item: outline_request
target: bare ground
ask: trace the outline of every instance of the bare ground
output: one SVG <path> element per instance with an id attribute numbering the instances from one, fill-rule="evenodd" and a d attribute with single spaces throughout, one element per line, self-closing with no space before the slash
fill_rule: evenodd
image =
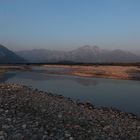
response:
<path id="1" fill-rule="evenodd" d="M 71 71 L 64 74 L 73 75 L 79 76 L 92 77 L 108 78 L 119 79 L 123 79 L 136 80 L 140 80 L 140 67 L 138 66 L 86 66 L 74 65 L 68 66 L 70 65 L 45 65 L 43 66 L 48 67 L 61 68 L 70 69 Z"/>

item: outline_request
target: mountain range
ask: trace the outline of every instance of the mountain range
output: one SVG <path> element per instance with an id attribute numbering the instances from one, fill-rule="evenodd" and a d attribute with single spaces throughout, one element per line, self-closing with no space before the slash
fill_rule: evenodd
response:
<path id="1" fill-rule="evenodd" d="M 115 50 L 111 50 L 103 49 L 97 46 L 92 46 L 86 45 L 70 51 L 66 51 L 42 49 L 25 50 L 23 51 L 14 52 L 8 49 L 2 45 L 0 45 L 0 63 L 4 64 L 5 63 L 29 63 L 27 62 L 35 63 L 39 63 L 58 62 L 73 62 L 91 63 L 114 62 L 140 62 L 140 56 L 128 51 L 125 51 L 117 49 Z"/>
<path id="2" fill-rule="evenodd" d="M 22 57 L 28 61 L 33 63 L 37 63 L 54 62 L 59 62 L 66 61 L 79 62 L 88 63 L 101 62 L 99 63 L 106 62 L 140 62 L 140 55 L 137 55 L 128 51 L 124 51 L 119 49 L 113 50 L 103 49 L 97 46 L 94 46 L 86 45 L 79 48 L 75 49 L 71 51 L 62 51 L 54 50 L 42 49 L 38 49 L 19 51 L 15 53 L 20 57 Z"/>
<path id="3" fill-rule="evenodd" d="M 26 63 L 27 61 L 23 58 L 19 56 L 13 52 L 2 45 L 0 45 L 0 64 L 11 63 Z"/>

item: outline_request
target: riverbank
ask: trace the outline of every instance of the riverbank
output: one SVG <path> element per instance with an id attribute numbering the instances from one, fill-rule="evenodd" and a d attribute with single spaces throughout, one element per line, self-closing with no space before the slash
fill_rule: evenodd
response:
<path id="1" fill-rule="evenodd" d="M 5 140 L 9 139 L 10 140 L 24 140 L 22 139 L 42 140 L 98 140 L 96 139 L 103 140 L 132 140 L 130 139 L 136 140 L 140 139 L 140 119 L 134 115 L 125 113 L 116 109 L 106 108 L 99 108 L 94 106 L 89 103 L 83 103 L 77 102 L 65 97 L 32 89 L 27 87 L 13 84 L 0 84 L 0 139 Z"/>
<path id="2" fill-rule="evenodd" d="M 46 72 L 52 74 L 72 75 L 84 77 L 101 78 L 119 79 L 126 80 L 140 80 L 140 66 L 138 65 L 139 66 L 134 65 L 130 66 L 124 65 L 125 66 L 109 65 L 86 65 L 88 66 L 80 65 L 47 65 L 43 64 L 45 65 L 38 65 L 41 67 L 49 68 L 53 68 L 64 69 L 62 70 L 54 70 L 48 71 L 46 68 Z M 8 65 L 9 64 L 5 65 L 0 65 L 0 73 L 2 73 L 6 71 L 15 70 L 20 70 L 24 71 L 27 70 L 31 70 L 33 66 L 39 66 L 37 65 L 12 65 L 14 64 Z"/>
<path id="3" fill-rule="evenodd" d="M 63 73 L 69 75 L 73 75 L 85 77 L 89 77 L 104 78 L 118 79 L 129 80 L 140 80 L 140 66 L 119 66 L 115 65 L 117 66 L 103 65 L 105 66 L 97 65 L 88 66 L 78 65 L 42 65 L 47 68 L 47 67 L 50 68 L 63 68 L 68 70 L 70 71 Z"/>
<path id="4" fill-rule="evenodd" d="M 21 70 L 21 71 L 30 70 L 30 67 L 27 65 L 18 65 L 10 64 L 12 65 L 8 64 L 4 64 L 2 65 L 1 63 L 0 68 L 0 74 L 4 73 L 4 72 L 8 71 Z"/>

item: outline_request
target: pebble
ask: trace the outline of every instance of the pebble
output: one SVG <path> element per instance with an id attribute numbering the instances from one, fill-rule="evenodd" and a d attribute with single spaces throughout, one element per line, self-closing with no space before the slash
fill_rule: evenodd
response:
<path id="1" fill-rule="evenodd" d="M 134 115 L 123 112 L 116 109 L 106 107 L 102 108 L 103 107 L 98 108 L 89 103 L 82 103 L 78 101 L 73 101 L 69 98 L 66 98 L 62 96 L 54 95 L 52 93 L 42 92 L 37 91 L 39 90 L 34 90 L 28 87 L 14 84 L 10 84 L 0 83 L 0 101 L 1 99 L 0 106 L 0 140 L 23 140 L 23 139 L 27 140 L 31 139 L 32 140 L 63 140 L 67 139 L 68 140 L 118 140 L 129 139 L 140 140 L 140 119 Z"/>
<path id="2" fill-rule="evenodd" d="M 73 137 L 69 137 L 69 140 L 74 140 L 74 138 Z"/>
<path id="3" fill-rule="evenodd" d="M 62 118 L 62 114 L 58 114 L 58 118 L 62 119 L 60 118 Z"/>
<path id="4" fill-rule="evenodd" d="M 0 131 L 0 136 L 4 135 L 4 132 L 2 131 Z"/>
<path id="5" fill-rule="evenodd" d="M 26 124 L 23 124 L 22 127 L 24 129 L 26 129 Z"/>
<path id="6" fill-rule="evenodd" d="M 66 132 L 65 137 L 70 137 L 71 135 L 67 133 Z"/>
<path id="7" fill-rule="evenodd" d="M 4 136 L 0 136 L 0 140 L 5 140 Z"/>

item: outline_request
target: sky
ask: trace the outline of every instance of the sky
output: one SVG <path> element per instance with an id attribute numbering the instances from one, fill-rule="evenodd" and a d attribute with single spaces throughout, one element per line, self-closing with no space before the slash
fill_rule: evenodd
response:
<path id="1" fill-rule="evenodd" d="M 56 50 L 71 50 L 78 47 L 85 45 L 96 45 L 102 48 L 109 49 L 115 49 L 140 50 L 140 0 L 0 0 L 0 43 L 13 50 L 23 50 L 37 48 L 42 48 Z"/>

